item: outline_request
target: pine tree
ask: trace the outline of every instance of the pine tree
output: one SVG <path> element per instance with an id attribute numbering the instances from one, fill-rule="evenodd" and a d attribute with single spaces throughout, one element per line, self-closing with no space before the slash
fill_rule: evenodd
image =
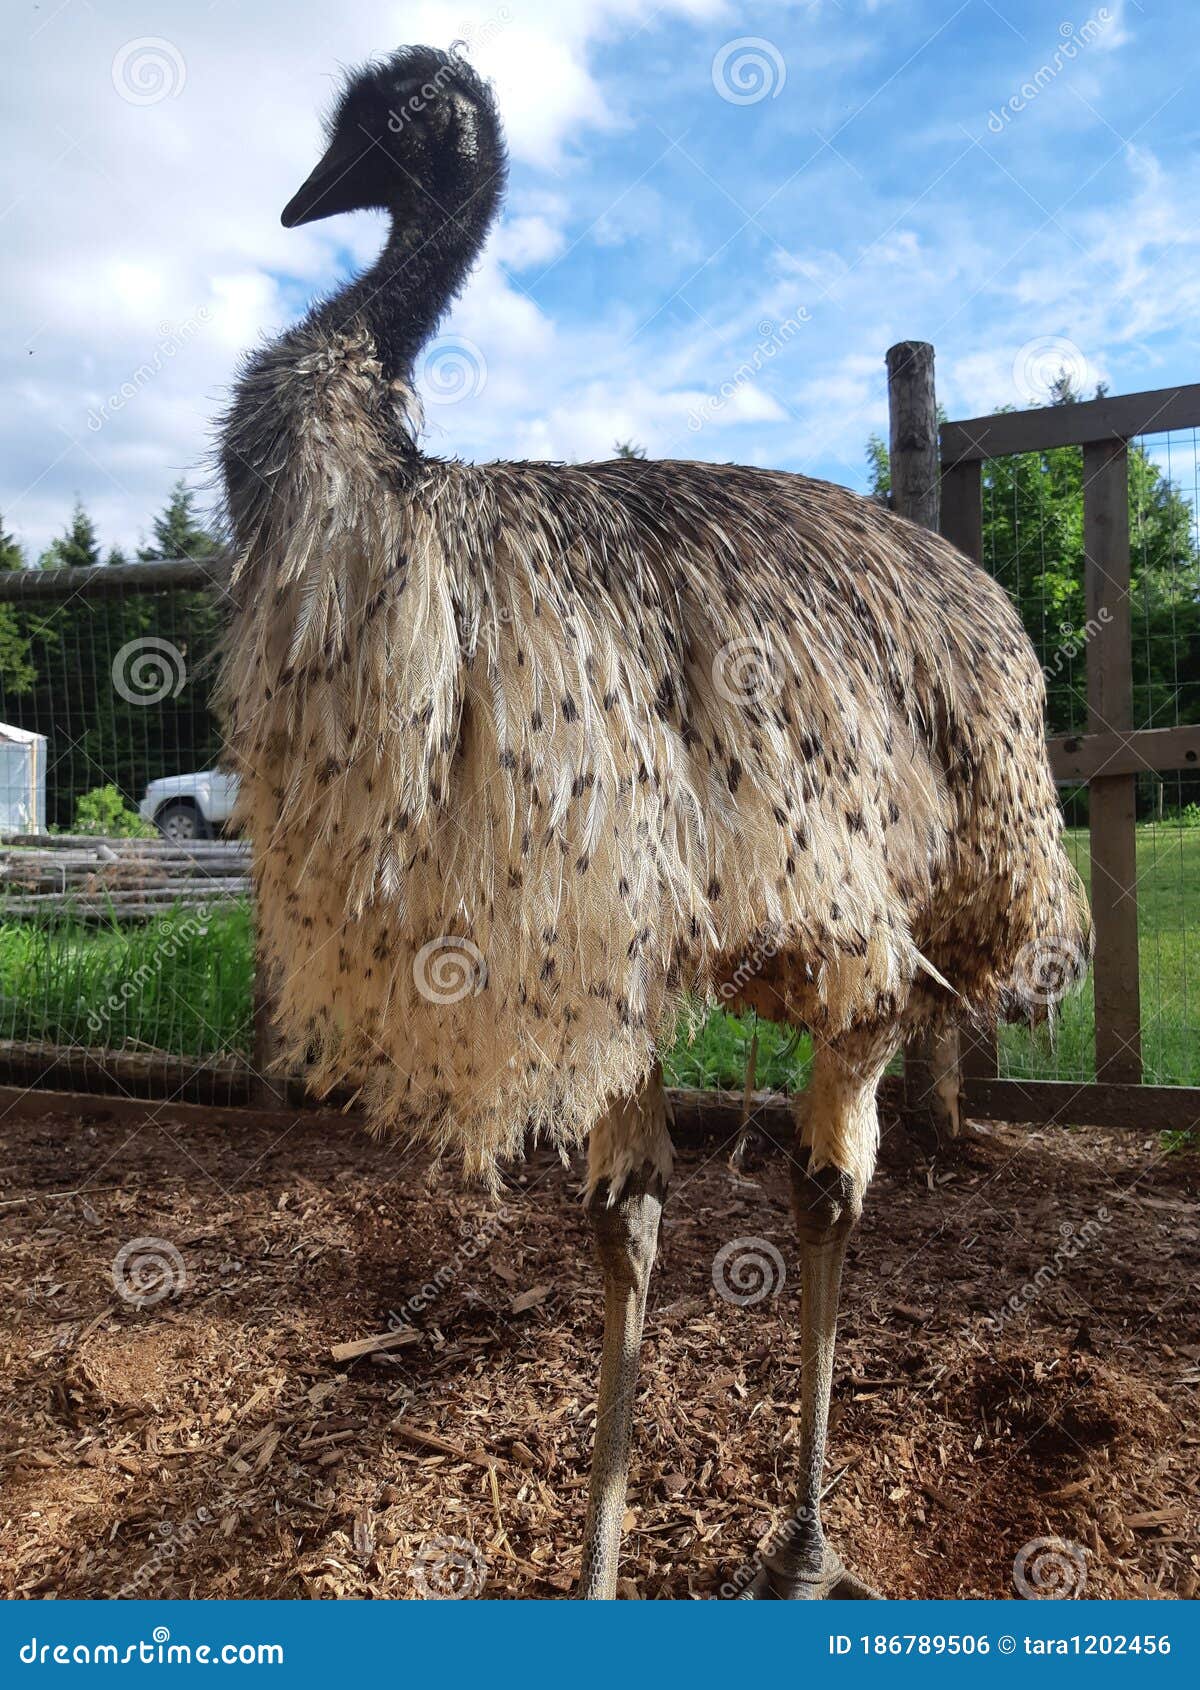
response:
<path id="1" fill-rule="evenodd" d="M 221 605 L 211 591 L 176 591 L 131 595 L 126 601 L 125 637 L 156 640 L 173 649 L 183 684 L 177 696 L 172 693 L 151 710 L 138 710 L 128 725 L 136 736 L 137 758 L 127 766 L 118 761 L 117 768 L 126 790 L 139 792 L 146 782 L 161 775 L 191 773 L 211 766 L 218 757 L 222 737 L 209 701 L 215 677 L 215 654 L 220 633 Z M 196 511 L 194 493 L 182 478 L 172 487 L 166 505 L 152 523 L 152 543 L 138 549 L 140 562 L 209 559 L 220 547 Z"/>
<path id="2" fill-rule="evenodd" d="M 22 625 L 18 606 L 10 603 L 0 603 L 0 720 L 7 720 L 6 699 L 26 694 L 32 690 L 36 677 L 31 657 L 29 642 Z M 25 561 L 20 547 L 0 522 L 0 572 L 23 569 Z"/>
<path id="3" fill-rule="evenodd" d="M 182 478 L 174 484 L 165 509 L 152 523 L 154 543 L 138 550 L 140 561 L 152 561 L 182 559 L 196 560 L 210 557 L 218 548 L 216 540 L 204 526 L 194 509 L 195 495 Z"/>
<path id="4" fill-rule="evenodd" d="M 63 535 L 52 542 L 40 560 L 40 566 L 44 568 L 79 567 L 95 567 L 101 563 L 100 549 L 94 523 L 77 497 L 71 519 Z"/>
<path id="5" fill-rule="evenodd" d="M 18 543 L 4 528 L 0 520 L 0 570 L 13 570 L 25 568 L 24 555 Z"/>

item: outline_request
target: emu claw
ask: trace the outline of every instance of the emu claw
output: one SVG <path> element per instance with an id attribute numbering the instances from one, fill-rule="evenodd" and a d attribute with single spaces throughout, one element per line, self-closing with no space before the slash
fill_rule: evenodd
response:
<path id="1" fill-rule="evenodd" d="M 739 1600 L 883 1600 L 881 1593 L 847 1569 L 832 1549 L 826 1547 L 824 1560 L 820 1573 L 815 1577 L 773 1568 L 764 1562 L 753 1581 L 740 1595 Z"/>

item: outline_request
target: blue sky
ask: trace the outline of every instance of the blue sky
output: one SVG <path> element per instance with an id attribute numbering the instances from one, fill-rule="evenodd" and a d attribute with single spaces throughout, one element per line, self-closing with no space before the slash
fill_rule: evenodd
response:
<path id="1" fill-rule="evenodd" d="M 753 5 L 673 0 L 657 9 L 628 0 L 440 0 L 183 4 L 43 0 L 4 9 L 11 88 L 1 160 L 7 263 L 0 287 L 8 370 L 0 515 L 32 551 L 61 527 L 76 492 L 95 510 L 105 543 L 136 544 L 177 473 L 203 479 L 212 426 L 241 349 L 290 320 L 310 296 L 372 257 L 382 228 L 369 214 L 282 232 L 277 212 L 314 161 L 337 66 L 408 40 L 468 40 L 469 57 L 494 80 L 513 150 L 506 216 L 425 365 L 430 450 L 467 456 L 607 456 L 615 439 L 635 437 L 655 455 L 744 460 L 865 484 L 865 436 L 886 429 L 883 353 L 897 338 L 929 338 L 937 346 L 939 395 L 954 416 L 1037 401 L 1064 362 L 1082 386 L 1126 391 L 1200 377 L 1194 330 L 1200 287 L 1194 16 L 1180 0 L 1055 9 L 1016 0 L 859 0 Z"/>

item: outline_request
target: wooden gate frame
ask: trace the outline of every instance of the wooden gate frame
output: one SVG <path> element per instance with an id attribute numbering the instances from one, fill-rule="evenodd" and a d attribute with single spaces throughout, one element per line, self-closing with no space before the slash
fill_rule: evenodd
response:
<path id="1" fill-rule="evenodd" d="M 1090 634 L 1085 649 L 1088 715 L 1087 733 L 1049 738 L 1048 747 L 1056 781 L 1088 785 L 1095 956 L 1096 1083 L 1030 1082 L 999 1079 L 995 1036 L 970 1041 L 961 1063 L 967 1109 L 997 1119 L 1159 1128 L 1191 1128 L 1200 1123 L 1200 1087 L 1142 1086 L 1135 813 L 1137 775 L 1200 767 L 1200 726 L 1138 730 L 1133 723 L 1128 484 L 1128 443 L 1136 437 L 1200 426 L 1200 383 L 1178 387 L 945 423 L 940 428 L 940 532 L 976 561 L 983 564 L 982 468 L 986 460 L 1076 445 L 1083 453 L 1085 605 Z"/>

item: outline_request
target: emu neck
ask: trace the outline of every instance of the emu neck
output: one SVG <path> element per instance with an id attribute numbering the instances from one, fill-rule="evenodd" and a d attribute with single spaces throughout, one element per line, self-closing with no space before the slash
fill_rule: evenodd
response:
<path id="1" fill-rule="evenodd" d="M 432 229 L 393 219 L 389 237 L 376 263 L 322 307 L 318 317 L 333 330 L 345 329 L 355 318 L 365 323 L 372 335 L 387 380 L 410 379 L 417 356 L 464 283 L 486 233 L 465 215 L 457 219 L 447 217 Z"/>

